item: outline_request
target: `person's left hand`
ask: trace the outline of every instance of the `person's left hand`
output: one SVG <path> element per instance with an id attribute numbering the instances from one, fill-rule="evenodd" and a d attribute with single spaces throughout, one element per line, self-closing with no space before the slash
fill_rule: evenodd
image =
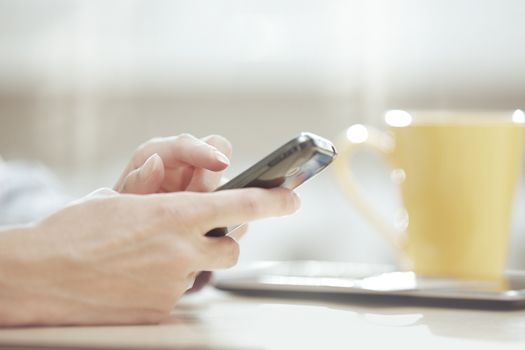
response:
<path id="1" fill-rule="evenodd" d="M 200 139 L 188 134 L 182 134 L 178 136 L 152 139 L 140 146 L 135 152 L 130 162 L 113 188 L 117 191 L 122 193 L 143 194 L 184 191 L 203 192 L 212 191 L 219 185 L 223 170 L 228 167 L 232 150 L 230 142 L 221 136 L 213 135 Z"/>
<path id="2" fill-rule="evenodd" d="M 138 148 L 114 188 L 117 191 L 122 193 L 145 194 L 164 192 L 191 191 L 205 192 L 214 190 L 220 183 L 223 170 L 228 166 L 232 151 L 231 143 L 222 136 L 216 135 L 207 136 L 201 140 L 189 134 L 183 134 L 178 136 L 163 138 L 155 138 L 145 143 Z M 188 292 L 194 292 L 200 290 L 210 281 L 211 272 L 203 271 L 197 275 L 194 285 Z M 229 235 L 238 241 L 247 232 L 247 225 L 243 225 Z"/>

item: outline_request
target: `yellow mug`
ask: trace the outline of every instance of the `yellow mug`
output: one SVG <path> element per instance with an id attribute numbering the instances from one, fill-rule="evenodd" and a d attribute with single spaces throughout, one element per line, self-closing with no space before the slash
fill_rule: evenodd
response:
<path id="1" fill-rule="evenodd" d="M 465 278 L 497 279 L 501 277 L 506 264 L 508 238 L 513 199 L 520 172 L 525 131 L 525 114 L 520 110 L 506 112 L 416 111 L 390 110 L 385 113 L 385 120 L 390 132 L 384 132 L 358 124 L 347 129 L 345 140 L 338 146 L 339 156 L 334 162 L 334 167 L 343 189 L 361 212 L 387 240 L 395 246 L 405 264 L 419 275 Z M 393 168 L 393 177 L 400 186 L 402 201 L 407 215 L 402 234 L 382 218 L 369 204 L 355 180 L 349 161 L 350 156 L 364 149 L 371 149 L 384 157 Z"/>

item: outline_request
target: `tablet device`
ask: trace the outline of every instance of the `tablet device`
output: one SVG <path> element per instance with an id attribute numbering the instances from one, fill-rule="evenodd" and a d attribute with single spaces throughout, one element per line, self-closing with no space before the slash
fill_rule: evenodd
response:
<path id="1" fill-rule="evenodd" d="M 486 308 L 525 308 L 525 272 L 515 271 L 508 271 L 501 280 L 468 280 L 424 277 L 418 276 L 413 271 L 399 271 L 393 266 L 314 261 L 284 261 L 282 262 L 260 262 L 218 274 L 213 283 L 218 289 L 242 294 L 287 297 L 335 297 L 339 300 L 344 299 L 352 300 L 356 297 L 387 301 L 416 301 L 420 303 L 432 305 L 470 306 Z"/>

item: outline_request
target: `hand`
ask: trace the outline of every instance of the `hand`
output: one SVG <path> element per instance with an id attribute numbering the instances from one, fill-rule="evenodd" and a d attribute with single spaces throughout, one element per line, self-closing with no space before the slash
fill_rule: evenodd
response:
<path id="1" fill-rule="evenodd" d="M 219 184 L 223 171 L 229 164 L 232 148 L 228 140 L 218 135 L 211 135 L 201 140 L 186 133 L 178 136 L 152 139 L 138 148 L 114 188 L 117 192 L 126 193 L 143 194 L 169 192 L 186 191 L 205 192 L 214 190 Z"/>
<path id="2" fill-rule="evenodd" d="M 236 263 L 239 251 L 238 243 L 230 237 L 208 237 L 204 234 L 214 227 L 222 227 L 266 217 L 290 214 L 298 208 L 299 202 L 295 193 L 285 189 L 261 189 L 252 188 L 208 193 L 184 192 L 138 196 L 117 194 L 111 190 L 104 190 L 77 202 L 29 228 L 0 232 L 0 325 L 118 324 L 155 323 L 167 317 L 181 295 L 191 286 L 198 271 L 225 268 Z"/>
<path id="3" fill-rule="evenodd" d="M 206 192 L 214 190 L 221 182 L 222 171 L 228 166 L 232 151 L 231 143 L 223 137 L 218 135 L 211 135 L 200 140 L 189 134 L 183 134 L 178 136 L 163 138 L 155 138 L 145 143 L 136 150 L 131 161 L 124 171 L 114 188 L 121 193 L 128 193 L 143 194 L 165 192 L 173 192 L 187 190 L 191 191 Z M 210 281 L 211 274 L 205 271 L 197 275 L 195 285 L 187 292 L 194 292 L 203 288 Z M 240 240 L 247 230 L 246 224 L 231 233 L 231 237 Z"/>

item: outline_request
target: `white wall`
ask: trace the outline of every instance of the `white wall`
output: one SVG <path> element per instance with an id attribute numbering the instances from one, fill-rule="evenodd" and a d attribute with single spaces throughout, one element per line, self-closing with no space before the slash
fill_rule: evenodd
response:
<path id="1" fill-rule="evenodd" d="M 258 113 L 251 114 L 249 110 L 260 110 L 274 104 L 301 105 L 305 99 L 317 107 L 315 116 L 301 111 L 278 117 L 281 122 L 298 125 L 305 119 L 316 119 L 306 126 L 329 123 L 335 127 L 326 129 L 330 137 L 344 125 L 358 121 L 379 123 L 383 109 L 395 107 L 440 108 L 466 107 L 487 108 L 508 108 L 523 107 L 525 53 L 523 21 L 525 3 L 519 0 L 401 1 L 374 0 L 370 1 L 302 1 L 298 0 L 272 1 L 211 0 L 175 1 L 0 0 L 0 90 L 6 117 L 47 118 L 42 124 L 54 123 L 59 133 L 76 135 L 69 163 L 81 158 L 83 163 L 98 158 L 97 142 L 90 141 L 99 133 L 100 119 L 117 118 L 115 109 L 126 110 L 130 102 L 138 105 L 137 97 L 147 105 L 185 103 L 189 105 L 248 105 L 241 118 L 257 124 Z M 226 125 L 235 124 L 240 117 L 228 110 L 227 117 L 221 114 L 222 107 L 213 106 L 213 111 L 200 113 L 206 124 L 218 114 Z M 180 131 L 193 127 L 187 116 L 179 113 L 171 113 Z M 65 156 L 53 157 L 59 150 L 47 153 L 35 146 L 39 157 L 54 162 L 61 162 Z M 154 124 L 155 112 L 146 115 Z M 111 103 L 111 116 L 103 114 Z M 4 153 L 13 152 L 3 142 Z M 290 130 L 284 128 L 281 138 Z"/>

